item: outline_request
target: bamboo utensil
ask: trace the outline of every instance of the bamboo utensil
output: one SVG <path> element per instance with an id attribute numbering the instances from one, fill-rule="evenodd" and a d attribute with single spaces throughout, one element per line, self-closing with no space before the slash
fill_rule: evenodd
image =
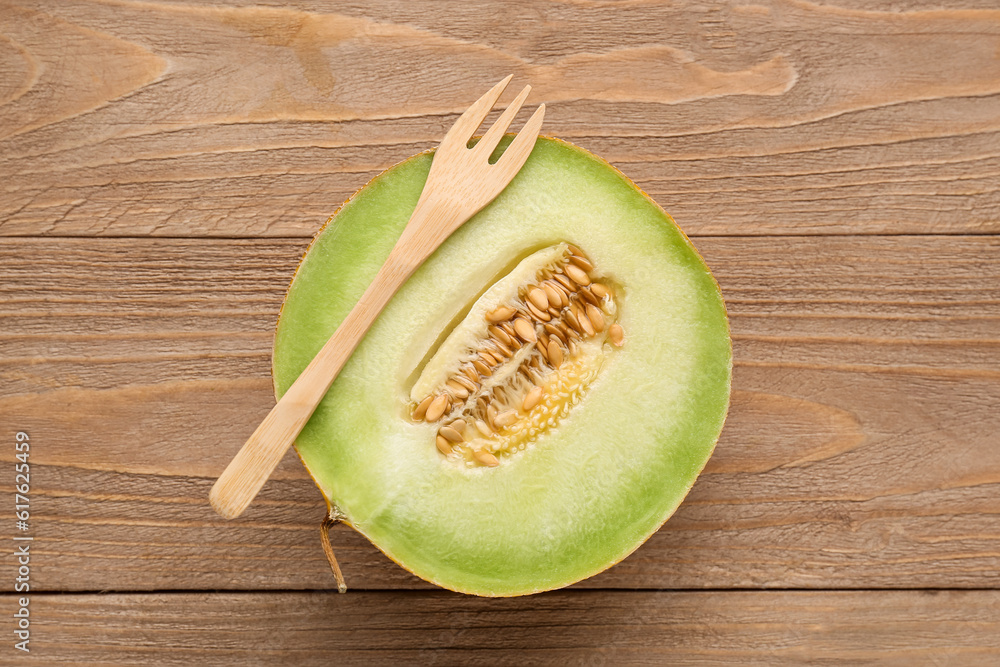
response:
<path id="1" fill-rule="evenodd" d="M 512 74 L 496 85 L 466 110 L 447 133 L 434 155 L 428 177 L 414 211 L 399 239 L 373 281 L 335 332 L 246 442 L 215 483 L 210 493 L 210 504 L 224 518 L 234 518 L 240 515 L 254 498 L 302 429 L 365 334 L 391 298 L 419 266 L 459 227 L 498 195 L 522 167 L 537 139 L 544 115 L 544 104 L 540 106 L 494 164 L 487 162 L 530 91 L 530 85 L 524 88 L 479 141 L 469 149 L 468 143 L 511 80 Z"/>

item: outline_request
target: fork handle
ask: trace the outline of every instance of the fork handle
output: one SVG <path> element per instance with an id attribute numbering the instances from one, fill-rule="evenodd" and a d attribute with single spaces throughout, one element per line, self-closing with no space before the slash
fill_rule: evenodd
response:
<path id="1" fill-rule="evenodd" d="M 402 237 L 361 298 L 317 354 L 245 443 L 213 486 L 209 496 L 212 507 L 224 518 L 235 518 L 243 512 L 263 486 L 309 419 L 352 353 L 389 300 L 429 253 L 420 259 L 407 252 Z M 418 207 L 410 223 L 427 214 L 425 207 Z"/>

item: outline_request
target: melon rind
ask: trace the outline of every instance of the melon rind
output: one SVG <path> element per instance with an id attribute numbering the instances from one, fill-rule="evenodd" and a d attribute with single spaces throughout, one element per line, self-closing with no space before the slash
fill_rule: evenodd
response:
<path id="1" fill-rule="evenodd" d="M 452 590 L 487 596 L 521 595 L 562 587 L 600 572 L 632 552 L 673 513 L 710 457 L 728 409 L 732 362 L 728 322 L 720 290 L 700 256 L 670 217 L 623 175 L 601 159 L 565 141 L 541 137 L 521 171 L 498 198 L 454 233 L 396 294 L 352 356 L 296 442 L 297 451 L 329 503 L 350 524 L 395 561 L 426 580 Z M 430 353 L 482 292 L 528 253 L 562 242 L 576 243 L 619 288 L 619 320 L 627 334 L 624 347 L 605 356 L 604 365 L 581 402 L 555 428 L 496 468 L 464 468 L 444 460 L 433 445 L 436 426 L 407 420 L 410 391 Z M 273 361 L 274 390 L 279 398 L 325 342 L 369 284 L 402 231 L 416 203 L 432 159 L 425 152 L 382 173 L 349 200 L 314 239 L 289 288 L 276 331 Z"/>

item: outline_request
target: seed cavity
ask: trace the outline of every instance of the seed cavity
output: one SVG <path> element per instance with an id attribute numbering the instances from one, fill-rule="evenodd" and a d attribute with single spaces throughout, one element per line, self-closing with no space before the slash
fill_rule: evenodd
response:
<path id="1" fill-rule="evenodd" d="M 417 422 L 436 423 L 435 444 L 443 458 L 470 467 L 497 467 L 505 457 L 524 449 L 568 415 L 600 371 L 606 356 L 624 342 L 624 331 L 617 321 L 619 309 L 613 284 L 577 246 L 560 244 L 535 252 L 487 290 L 471 308 L 463 321 L 449 334 L 422 371 L 411 392 L 410 417 Z"/>

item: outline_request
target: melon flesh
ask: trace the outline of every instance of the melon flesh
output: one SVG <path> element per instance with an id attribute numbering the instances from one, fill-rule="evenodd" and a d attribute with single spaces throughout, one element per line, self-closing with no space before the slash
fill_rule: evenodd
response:
<path id="1" fill-rule="evenodd" d="M 334 512 L 399 564 L 428 581 L 453 590 L 485 596 L 523 595 L 564 586 L 602 571 L 636 549 L 674 512 L 711 454 L 727 412 L 731 374 L 731 348 L 727 318 L 720 292 L 706 265 L 668 215 L 610 165 L 586 151 L 562 141 L 541 137 L 522 170 L 498 198 L 451 236 L 393 298 L 364 339 L 297 440 L 297 451 Z M 619 289 L 618 320 L 625 330 L 625 345 L 605 353 L 600 371 L 582 399 L 558 425 L 494 468 L 466 468 L 445 460 L 433 445 L 437 426 L 410 420 L 411 391 L 435 350 L 478 298 L 530 253 L 564 242 L 577 244 Z M 281 396 L 327 340 L 376 274 L 410 217 L 433 157 L 422 153 L 382 173 L 349 201 L 314 240 L 289 289 L 276 332 L 273 365 L 276 396 Z"/>

